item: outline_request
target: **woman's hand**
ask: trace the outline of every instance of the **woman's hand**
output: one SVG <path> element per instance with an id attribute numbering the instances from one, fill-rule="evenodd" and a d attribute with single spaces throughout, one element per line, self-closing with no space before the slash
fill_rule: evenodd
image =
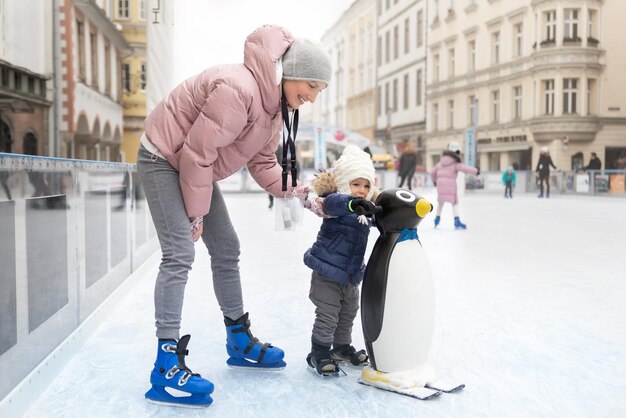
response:
<path id="1" fill-rule="evenodd" d="M 203 232 L 203 217 L 197 217 L 195 218 L 191 218 L 190 217 L 192 238 L 195 243 L 198 239 L 199 239 Z"/>

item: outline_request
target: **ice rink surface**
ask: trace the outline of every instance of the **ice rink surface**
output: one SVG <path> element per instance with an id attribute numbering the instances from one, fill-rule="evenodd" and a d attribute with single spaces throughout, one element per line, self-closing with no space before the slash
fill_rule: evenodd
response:
<path id="1" fill-rule="evenodd" d="M 287 368 L 281 372 L 238 371 L 227 367 L 223 319 L 213 293 L 209 258 L 204 245 L 198 242 L 196 260 L 187 285 L 181 334 L 192 334 L 187 365 L 215 383 L 214 404 L 206 409 L 183 409 L 152 405 L 143 400 L 156 351 L 153 314 L 153 284 L 158 266 L 136 280 L 130 291 L 122 296 L 106 322 L 101 326 L 26 414 L 30 417 L 257 417 L 626 417 L 626 199 L 556 195 L 547 200 L 517 193 L 511 201 L 494 194 L 467 194 L 461 198 L 461 219 L 469 225 L 466 231 L 453 230 L 451 208 L 445 208 L 441 226 L 435 231 L 431 213 L 417 230 L 429 260 L 435 282 L 437 311 L 431 363 L 441 377 L 465 381 L 466 390 L 425 402 L 356 383 L 360 372 L 348 368 L 348 377 L 322 380 L 306 370 L 305 357 L 309 351 L 314 309 L 308 298 L 310 271 L 303 264 L 302 255 L 315 239 L 320 220 L 307 212 L 303 226 L 292 232 L 274 231 L 274 211 L 267 209 L 267 195 L 259 194 L 225 195 L 241 242 L 241 268 L 245 307 L 249 311 L 254 335 L 286 350 Z M 364 348 L 359 315 L 353 331 L 354 346 Z M 374 228 L 370 236 L 370 249 L 379 233 Z M 425 195 L 432 203 L 435 196 Z"/>

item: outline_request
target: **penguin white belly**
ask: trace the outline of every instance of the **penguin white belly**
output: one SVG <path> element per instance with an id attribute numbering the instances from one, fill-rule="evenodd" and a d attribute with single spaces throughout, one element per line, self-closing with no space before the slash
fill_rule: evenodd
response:
<path id="1" fill-rule="evenodd" d="M 377 370 L 384 372 L 395 372 L 417 368 L 427 361 L 434 331 L 434 318 L 435 312 L 434 289 L 430 267 L 421 245 L 415 240 L 407 240 L 396 244 L 390 259 L 388 267 L 382 326 L 379 336 L 372 344 Z"/>

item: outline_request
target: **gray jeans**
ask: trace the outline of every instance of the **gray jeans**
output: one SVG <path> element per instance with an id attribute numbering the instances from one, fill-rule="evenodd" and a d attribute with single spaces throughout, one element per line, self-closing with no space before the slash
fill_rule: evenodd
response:
<path id="1" fill-rule="evenodd" d="M 349 283 L 344 287 L 313 270 L 309 298 L 316 307 L 315 312 L 316 317 L 313 325 L 312 340 L 318 344 L 328 346 L 337 346 L 352 343 L 351 335 L 354 321 L 359 308 L 359 287 Z"/>
<path id="2" fill-rule="evenodd" d="M 186 282 L 194 260 L 195 250 L 192 238 L 189 219 L 186 213 L 179 182 L 179 173 L 165 160 L 154 155 L 141 145 L 138 153 L 137 166 L 138 172 L 162 250 L 162 259 L 156 281 L 154 297 L 156 326 L 156 334 L 158 338 L 179 338 L 180 323 Z M 214 290 L 223 315 L 233 319 L 237 319 L 244 314 L 239 269 L 240 246 L 238 238 L 229 217 L 225 202 L 217 184 L 214 184 L 210 211 L 204 218 L 202 239 L 210 254 Z"/>

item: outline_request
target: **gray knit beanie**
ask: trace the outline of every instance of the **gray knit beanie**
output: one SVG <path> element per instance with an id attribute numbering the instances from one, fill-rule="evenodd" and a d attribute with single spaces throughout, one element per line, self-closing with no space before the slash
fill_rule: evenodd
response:
<path id="1" fill-rule="evenodd" d="M 322 45 L 303 38 L 297 38 L 283 56 L 282 60 L 283 72 L 283 78 L 290 80 L 308 80 L 322 82 L 328 84 L 331 78 L 332 68 L 330 57 L 324 50 Z"/>

